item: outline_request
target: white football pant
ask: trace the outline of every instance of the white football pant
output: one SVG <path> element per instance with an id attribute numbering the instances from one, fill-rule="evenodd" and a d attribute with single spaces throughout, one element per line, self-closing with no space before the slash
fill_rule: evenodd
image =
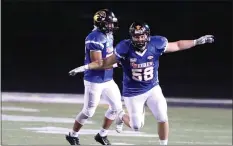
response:
<path id="1" fill-rule="evenodd" d="M 145 105 L 147 105 L 158 122 L 166 122 L 168 121 L 167 110 L 167 103 L 165 98 L 159 85 L 157 85 L 150 90 L 143 94 L 131 97 L 123 97 L 124 99 L 125 105 L 127 109 L 130 119 L 130 125 L 133 130 L 138 131 L 142 126 L 143 128 L 144 123 L 145 109 Z"/>
<path id="2" fill-rule="evenodd" d="M 86 120 L 85 121 L 82 115 L 83 114 L 88 118 L 93 116 L 98 105 L 100 101 L 101 97 L 104 97 L 109 105 L 109 109 L 106 111 L 105 116 L 106 117 L 111 120 L 115 120 L 116 117 L 118 112 L 119 112 L 122 110 L 122 106 L 121 97 L 120 91 L 116 83 L 112 80 L 102 83 L 94 83 L 84 80 L 85 91 L 84 96 L 84 103 L 83 107 L 82 112 L 77 115 L 76 120 L 81 124 L 85 124 Z"/>

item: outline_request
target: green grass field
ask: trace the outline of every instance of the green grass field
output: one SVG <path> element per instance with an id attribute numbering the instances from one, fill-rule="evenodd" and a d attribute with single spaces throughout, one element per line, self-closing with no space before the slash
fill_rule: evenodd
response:
<path id="1" fill-rule="evenodd" d="M 2 145 L 69 145 L 65 140 L 64 136 L 73 125 L 73 120 L 77 113 L 82 109 L 82 104 L 45 103 L 35 103 L 13 102 L 2 102 Z M 192 108 L 181 108 L 169 107 L 170 130 L 169 145 L 215 145 L 232 145 L 232 109 Z M 137 133 L 126 127 L 124 127 L 124 132 L 118 135 L 114 130 L 115 125 L 112 125 L 111 130 L 109 133 L 109 139 L 113 145 L 158 145 L 157 127 L 157 123 L 148 109 L 146 110 L 145 126 Z M 80 140 L 81 144 L 90 145 L 99 145 L 93 138 L 94 136 L 99 130 L 102 124 L 102 120 L 107 107 L 106 105 L 99 105 L 99 106 L 95 114 L 83 128 L 80 135 Z"/>

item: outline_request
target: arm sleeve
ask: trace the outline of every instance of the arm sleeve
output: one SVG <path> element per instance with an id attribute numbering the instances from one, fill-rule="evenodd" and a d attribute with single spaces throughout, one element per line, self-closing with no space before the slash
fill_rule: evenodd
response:
<path id="1" fill-rule="evenodd" d="M 85 42 L 86 48 L 87 50 L 94 51 L 103 51 L 101 50 L 105 47 L 104 46 L 103 44 L 99 42 L 93 41 L 88 40 L 88 41 Z"/>

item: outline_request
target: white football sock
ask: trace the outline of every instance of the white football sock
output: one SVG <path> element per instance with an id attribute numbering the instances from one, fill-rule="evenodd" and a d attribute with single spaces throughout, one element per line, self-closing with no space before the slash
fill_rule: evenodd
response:
<path id="1" fill-rule="evenodd" d="M 70 136 L 74 137 L 78 137 L 78 132 L 76 132 L 72 130 L 70 133 Z"/>
<path id="2" fill-rule="evenodd" d="M 168 141 L 169 140 L 160 140 L 159 139 L 160 145 L 167 145 Z"/>
<path id="3" fill-rule="evenodd" d="M 99 133 L 101 137 L 107 136 L 108 132 L 108 130 L 102 128 Z"/>

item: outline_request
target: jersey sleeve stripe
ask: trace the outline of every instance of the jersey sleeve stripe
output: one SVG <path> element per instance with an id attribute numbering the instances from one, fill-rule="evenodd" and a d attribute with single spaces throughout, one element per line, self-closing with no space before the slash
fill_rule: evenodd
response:
<path id="1" fill-rule="evenodd" d="M 163 52 L 165 52 L 168 46 L 168 40 L 166 39 L 164 50 Z"/>
<path id="2" fill-rule="evenodd" d="M 91 50 L 89 51 L 97 52 L 101 52 L 101 50 Z"/>
<path id="3" fill-rule="evenodd" d="M 85 44 L 91 43 L 95 44 L 100 45 L 103 50 L 104 46 L 102 43 L 93 41 L 86 41 Z"/>

